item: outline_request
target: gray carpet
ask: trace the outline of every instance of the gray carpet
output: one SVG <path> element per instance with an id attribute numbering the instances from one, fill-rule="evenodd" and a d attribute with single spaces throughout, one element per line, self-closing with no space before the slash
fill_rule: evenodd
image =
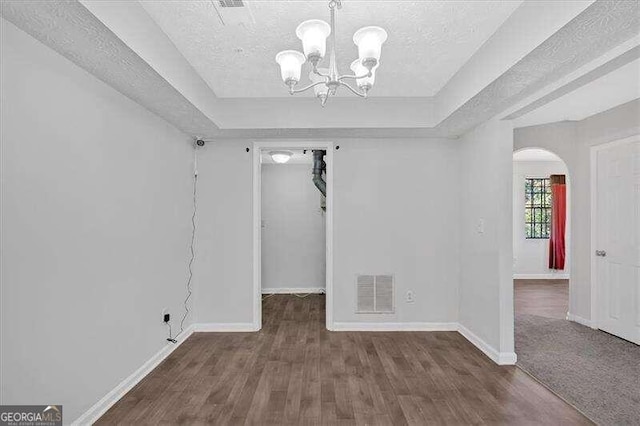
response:
<path id="1" fill-rule="evenodd" d="M 531 315 L 516 315 L 515 340 L 518 365 L 578 409 L 596 423 L 602 425 L 640 425 L 640 346 L 617 338 L 604 332 L 591 329 L 573 322 Z"/>

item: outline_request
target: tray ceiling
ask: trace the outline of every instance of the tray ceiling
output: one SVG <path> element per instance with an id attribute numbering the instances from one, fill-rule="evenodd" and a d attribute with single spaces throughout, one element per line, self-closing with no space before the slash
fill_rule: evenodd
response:
<path id="1" fill-rule="evenodd" d="M 438 1 L 365 1 L 345 0 L 337 16 L 337 53 L 341 71 L 348 74 L 351 61 L 357 57 L 357 50 L 352 40 L 353 32 L 366 25 L 380 25 L 388 31 L 389 37 L 383 48 L 381 63 L 371 95 L 378 97 L 426 97 L 435 95 L 522 2 L 520 1 L 488 1 L 466 2 Z M 295 35 L 296 26 L 307 18 L 329 20 L 328 1 L 259 1 L 245 2 L 247 24 L 232 23 L 230 18 L 223 24 L 228 13 L 238 14 L 237 8 L 221 8 L 218 1 L 184 1 L 144 0 L 142 5 L 217 95 L 221 98 L 288 97 L 288 92 L 280 80 L 278 67 L 274 60 L 276 53 L 286 49 L 301 50 L 301 44 Z M 309 80 L 304 69 L 302 84 Z M 341 96 L 354 96 L 345 91 L 340 91 Z"/>
<path id="2" fill-rule="evenodd" d="M 492 117 L 518 122 L 532 117 L 535 111 L 561 98 L 581 95 L 583 86 L 621 79 L 617 73 L 608 78 L 603 77 L 619 69 L 632 82 L 623 86 L 636 92 L 633 68 L 624 66 L 640 58 L 640 2 L 600 0 L 578 0 L 570 2 L 543 0 L 522 3 L 460 67 L 433 97 L 415 96 L 375 96 L 365 101 L 354 97 L 336 98 L 325 108 L 320 108 L 314 98 L 281 96 L 282 88 L 275 63 L 272 78 L 265 77 L 278 92 L 278 97 L 219 97 L 211 88 L 211 75 L 206 79 L 145 8 L 156 3 L 51 0 L 42 2 L 0 1 L 0 15 L 108 84 L 194 137 L 217 138 L 291 138 L 302 139 L 347 137 L 392 138 L 456 137 Z M 220 18 L 216 16 L 201 29 L 189 24 L 179 28 L 189 34 L 196 34 L 208 43 L 214 39 L 211 49 L 215 51 L 215 35 L 208 35 L 204 29 L 210 26 L 224 32 Z M 443 2 L 422 3 L 396 2 L 395 14 L 384 26 L 393 32 L 401 8 L 414 4 L 417 9 L 431 4 L 449 7 Z M 232 60 L 226 51 L 211 55 L 220 65 L 211 69 L 225 69 Z M 388 87 L 418 87 L 404 78 L 393 78 Z M 389 13 L 387 2 L 369 2 L 364 14 L 379 5 Z M 247 75 L 240 66 L 230 72 L 239 82 Z M 213 2 L 186 3 L 196 9 L 208 5 L 215 12 Z M 478 1 L 455 2 L 456 6 L 473 7 Z M 308 16 L 298 16 L 292 24 L 318 14 L 311 10 Z M 251 81 L 261 90 L 268 90 L 264 81 Z M 405 22 L 413 22 L 411 8 L 402 9 L 408 16 Z M 313 3 L 283 1 L 276 4 L 287 3 L 317 6 Z M 379 23 L 372 18 L 352 26 Z M 366 3 L 345 0 L 345 10 L 348 4 L 361 6 Z M 275 2 L 251 2 L 251 7 L 271 4 Z M 254 31 L 256 23 L 249 23 L 245 31 Z M 186 2 L 167 2 L 164 5 L 182 5 Z M 450 49 L 457 50 L 457 44 L 452 41 Z M 608 96 L 614 91 L 604 88 Z M 631 94 L 619 89 L 625 97 Z M 611 103 L 627 100 L 616 98 Z M 294 46 L 278 46 L 277 50 Z"/>

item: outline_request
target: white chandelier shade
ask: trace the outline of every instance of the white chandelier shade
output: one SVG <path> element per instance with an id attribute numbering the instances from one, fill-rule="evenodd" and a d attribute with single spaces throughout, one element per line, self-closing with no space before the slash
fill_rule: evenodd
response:
<path id="1" fill-rule="evenodd" d="M 353 39 L 354 42 L 358 48 L 359 59 L 365 66 L 369 60 L 375 66 L 380 59 L 382 45 L 386 40 L 388 36 L 385 30 L 376 26 L 368 26 L 360 29 L 354 34 Z"/>
<path id="2" fill-rule="evenodd" d="M 292 50 L 286 50 L 277 54 L 276 61 L 280 66 L 282 79 L 287 84 L 296 83 L 300 81 L 301 68 L 305 61 L 305 56 L 300 52 Z"/>
<path id="3" fill-rule="evenodd" d="M 335 95 L 338 88 L 343 87 L 359 97 L 366 98 L 375 81 L 375 72 L 379 65 L 382 45 L 387 39 L 387 32 L 382 28 L 375 26 L 368 26 L 360 29 L 353 35 L 353 40 L 358 48 L 359 58 L 351 63 L 351 69 L 354 74 L 346 75 L 339 74 L 336 56 L 336 9 L 340 9 L 342 5 L 342 0 L 329 0 L 330 18 L 330 25 L 323 21 L 315 19 L 302 22 L 296 29 L 296 35 L 301 40 L 304 54 L 294 50 L 286 50 L 277 54 L 276 61 L 280 66 L 281 76 L 291 95 L 313 89 L 316 96 L 324 107 L 328 98 Z M 309 76 L 311 84 L 299 89 L 295 88 L 300 80 L 301 68 L 306 61 L 312 66 Z M 329 65 L 325 68 L 319 68 L 319 64 L 325 57 L 327 53 L 327 41 L 329 37 Z M 356 88 L 349 84 L 344 80 L 355 80 Z"/>
<path id="4" fill-rule="evenodd" d="M 297 37 L 302 41 L 304 54 L 310 62 L 322 60 L 326 53 L 326 40 L 331 32 L 331 26 L 322 20 L 313 19 L 315 20 L 308 20 L 302 23 L 297 27 L 296 32 Z"/>

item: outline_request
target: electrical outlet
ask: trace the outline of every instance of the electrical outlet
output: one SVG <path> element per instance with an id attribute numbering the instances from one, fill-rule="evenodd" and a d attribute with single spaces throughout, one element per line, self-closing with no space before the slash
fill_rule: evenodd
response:
<path id="1" fill-rule="evenodd" d="M 415 301 L 415 295 L 413 291 L 409 290 L 406 293 L 406 303 L 414 303 Z"/>
<path id="2" fill-rule="evenodd" d="M 169 308 L 164 308 L 162 311 L 163 324 L 169 322 L 170 318 L 170 315 Z"/>

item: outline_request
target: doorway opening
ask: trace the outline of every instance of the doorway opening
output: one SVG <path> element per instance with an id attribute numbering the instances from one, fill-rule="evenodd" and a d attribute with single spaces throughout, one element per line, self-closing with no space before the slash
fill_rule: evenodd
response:
<path id="1" fill-rule="evenodd" d="M 527 316 L 533 316 L 557 319 L 568 319 L 570 310 L 570 198 L 570 186 L 568 170 L 563 160 L 555 154 L 547 150 L 535 148 L 527 148 L 513 153 L 513 270 L 516 325 Z"/>
<path id="2" fill-rule="evenodd" d="M 633 339 L 640 335 L 640 314 L 630 309 L 635 305 L 632 288 L 638 284 L 633 273 L 640 268 L 636 254 L 640 245 L 637 202 L 640 198 L 640 176 L 637 160 L 640 156 L 640 140 L 636 137 L 591 147 L 591 213 L 590 217 L 592 236 L 591 247 L 569 245 L 572 230 L 569 211 L 575 209 L 575 231 L 584 221 L 584 214 L 589 208 L 589 201 L 580 196 L 574 205 L 570 205 L 571 180 L 566 171 L 566 164 L 556 164 L 557 169 L 543 171 L 522 171 L 542 156 L 551 156 L 548 151 L 527 149 L 514 153 L 514 228 L 514 251 L 515 347 L 518 366 L 581 411 L 596 423 L 609 424 L 624 423 L 626 418 L 637 418 L 640 413 L 632 396 L 637 389 L 637 361 L 640 349 Z M 565 236 L 566 252 L 565 265 L 571 256 L 571 248 L 582 254 L 588 249 L 591 256 L 591 319 L 585 319 L 578 303 L 584 300 L 586 283 L 571 277 L 584 277 L 586 271 L 566 268 L 566 281 L 549 279 L 537 272 L 523 269 L 525 259 L 517 241 L 523 234 L 535 237 L 545 236 L 546 230 L 533 231 L 525 224 L 538 224 L 537 218 L 530 219 L 524 208 L 539 209 L 545 183 L 530 181 L 561 172 L 563 165 L 565 173 L 567 211 Z M 573 185 L 587 187 L 588 183 L 576 179 Z M 535 244 L 532 238 L 521 244 Z M 535 199 L 524 193 L 533 186 L 530 192 Z M 582 262 L 574 263 L 578 267 L 584 268 Z M 550 261 L 546 251 L 543 259 Z"/>
<path id="3" fill-rule="evenodd" d="M 311 300 L 310 306 L 317 310 L 317 306 L 324 307 L 324 312 L 318 312 L 319 320 L 324 315 L 326 329 L 332 329 L 332 246 L 333 178 L 332 174 L 333 144 L 329 142 L 261 142 L 254 144 L 253 160 L 254 184 L 254 321 L 256 330 L 262 328 L 263 322 L 274 316 L 274 311 L 290 308 L 294 310 L 306 305 L 299 299 Z"/>

